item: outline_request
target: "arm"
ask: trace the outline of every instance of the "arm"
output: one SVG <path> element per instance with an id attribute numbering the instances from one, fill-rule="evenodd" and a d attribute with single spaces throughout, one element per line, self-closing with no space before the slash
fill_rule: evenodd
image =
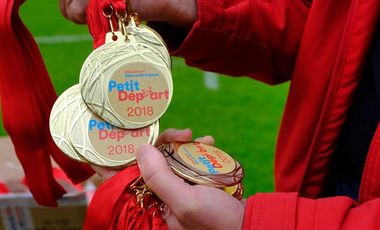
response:
<path id="1" fill-rule="evenodd" d="M 264 229 L 300 229 L 336 230 L 341 229 L 345 230 L 362 229 L 377 229 L 380 223 L 379 214 L 380 216 L 380 200 L 377 199 L 358 205 L 352 200 L 346 197 L 334 197 L 319 199 L 310 199 L 298 197 L 297 193 L 273 193 L 271 194 L 259 194 L 250 197 L 247 201 L 245 211 L 244 225 L 243 229 L 253 229 L 257 230 Z"/>
<path id="2" fill-rule="evenodd" d="M 278 83 L 290 79 L 294 65 L 308 12 L 308 6 L 301 0 L 280 0 L 268 1 L 236 0 L 232 1 L 222 0 L 213 1 L 203 0 L 197 0 L 197 18 L 190 31 L 182 28 L 172 27 L 162 23 L 152 24 L 168 43 L 173 55 L 184 57 L 189 65 L 208 70 L 230 75 L 246 75 L 270 84 Z"/>
<path id="3" fill-rule="evenodd" d="M 267 229 L 274 230 L 278 229 L 285 230 L 335 230 L 378 229 L 380 222 L 379 216 L 380 212 L 380 200 L 376 199 L 359 205 L 348 197 L 334 197 L 319 199 L 311 199 L 299 197 L 297 193 L 273 193 L 259 194 L 249 197 L 246 202 L 241 202 L 223 192 L 218 189 L 198 185 L 192 186 L 187 184 L 181 179 L 173 174 L 167 166 L 165 159 L 153 147 L 145 146 L 139 149 L 138 159 L 140 170 L 145 181 L 154 192 L 166 203 L 163 213 L 166 223 L 170 229 L 228 229 L 263 230 Z M 107 185 L 96 193 L 104 197 L 109 197 L 109 194 L 118 195 L 111 192 L 113 186 L 123 186 L 123 177 L 113 177 L 106 181 Z M 103 225 L 108 226 L 109 222 L 99 218 L 98 209 L 94 210 L 90 204 L 86 222 L 95 226 Z M 109 220 L 117 219 L 121 213 L 108 211 Z M 186 130 L 180 137 L 184 138 L 190 134 Z M 89 213 L 95 213 L 92 219 Z M 113 208 L 106 205 L 102 208 Z M 105 198 L 100 201 L 109 200 Z"/>
<path id="4" fill-rule="evenodd" d="M 266 1 L 244 0 L 217 0 L 213 1 L 203 0 L 130 0 L 133 10 L 139 13 L 144 20 L 160 22 L 152 24 L 163 36 L 169 45 L 173 55 L 184 57 L 189 65 L 211 71 L 232 75 L 246 75 L 270 84 L 279 83 L 288 80 L 291 76 L 309 9 L 308 4 L 301 0 L 280 0 Z M 78 23 L 84 23 L 86 19 L 84 12 L 88 0 L 60 0 L 61 10 L 64 16 Z"/>
<path id="5" fill-rule="evenodd" d="M 163 210 L 164 217 L 169 229 L 235 229 L 274 230 L 278 229 L 285 230 L 334 230 L 377 229 L 380 224 L 380 198 L 359 205 L 348 197 L 334 197 L 319 199 L 310 199 L 299 197 L 297 193 L 275 193 L 259 194 L 249 197 L 246 202 L 241 202 L 218 189 L 199 185 L 191 186 L 172 173 L 163 157 L 154 147 L 144 146 L 139 149 L 138 158 L 139 167 L 145 182 L 166 204 Z M 98 191 L 98 196 L 102 192 L 107 194 L 112 186 L 124 186 L 120 178 L 113 177 L 106 181 L 107 185 L 102 191 Z M 94 218 L 87 218 L 86 222 L 97 225 L 110 223 L 98 218 L 97 214 Z M 122 215 L 118 212 L 107 212 L 110 220 Z M 180 137 L 187 140 L 189 134 L 186 130 Z M 91 213 L 91 206 L 88 213 Z"/>
<path id="6" fill-rule="evenodd" d="M 191 229 L 195 226 L 201 229 L 239 229 L 241 225 L 245 229 L 263 230 L 267 229 L 274 230 L 278 229 L 285 230 L 308 230 L 312 229 L 321 230 L 332 230 L 377 229 L 380 224 L 380 198 L 359 205 L 348 197 L 334 197 L 319 199 L 311 199 L 299 197 L 297 193 L 277 193 L 259 194 L 249 197 L 246 203 L 240 202 L 221 191 L 205 186 L 191 186 L 186 184 L 168 169 L 162 156 L 153 148 L 146 146 L 138 152 L 138 159 L 140 170 L 145 181 L 149 186 L 166 204 L 164 211 L 165 219 L 169 229 Z"/>

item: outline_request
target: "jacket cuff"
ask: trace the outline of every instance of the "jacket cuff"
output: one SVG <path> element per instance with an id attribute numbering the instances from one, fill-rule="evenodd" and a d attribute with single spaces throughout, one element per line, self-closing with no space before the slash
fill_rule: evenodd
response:
<path id="1" fill-rule="evenodd" d="M 232 35 L 232 31 L 227 32 L 217 28 L 220 23 L 222 15 L 223 1 L 219 1 L 197 0 L 197 18 L 192 27 L 190 28 L 183 28 L 171 25 L 164 22 L 150 22 L 149 25 L 153 27 L 158 33 L 162 35 L 169 48 L 171 55 L 185 57 L 186 59 L 197 60 L 204 59 L 212 56 L 220 50 L 228 41 Z M 230 25 L 237 19 L 230 18 L 227 24 L 226 20 L 222 23 Z M 205 47 L 206 45 L 207 49 L 199 49 L 199 47 Z M 193 51 L 197 49 L 197 53 Z"/>
<path id="2" fill-rule="evenodd" d="M 275 229 L 287 230 L 287 229 L 291 230 L 295 229 L 296 217 L 296 212 L 297 200 L 298 196 L 297 193 L 270 193 L 266 194 L 258 194 L 254 196 L 249 197 L 246 203 L 245 214 L 243 224 L 243 230 L 262 230 L 266 229 L 277 230 Z"/>

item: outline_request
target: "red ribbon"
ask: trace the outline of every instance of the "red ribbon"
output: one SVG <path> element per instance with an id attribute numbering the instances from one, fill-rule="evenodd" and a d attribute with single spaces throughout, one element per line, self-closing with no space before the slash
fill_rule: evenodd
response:
<path id="1" fill-rule="evenodd" d="M 88 165 L 71 160 L 62 154 L 52 140 L 49 130 L 49 117 L 52 106 L 56 99 L 56 95 L 37 45 L 32 36 L 22 22 L 18 14 L 19 7 L 24 2 L 20 0 L 6 0 L 0 2 L 0 93 L 4 126 L 13 142 L 17 156 L 21 163 L 31 192 L 38 203 L 43 205 L 56 206 L 56 200 L 65 193 L 64 189 L 57 183 L 53 176 L 50 155 L 54 159 L 72 181 L 76 183 L 83 181 L 94 173 Z"/>
<path id="2" fill-rule="evenodd" d="M 96 48 L 100 46 L 105 43 L 105 36 L 108 31 L 109 33 L 109 23 L 107 19 L 103 14 L 103 6 L 101 5 L 100 4 L 98 0 L 90 0 L 86 11 L 89 30 L 93 38 L 94 44 L 94 48 Z"/>
<path id="3" fill-rule="evenodd" d="M 6 184 L 2 182 L 0 182 L 0 194 L 5 194 L 9 193 L 9 190 Z"/>
<path id="4" fill-rule="evenodd" d="M 166 230 L 167 226 L 160 213 L 156 198 L 154 196 L 148 195 L 144 198 L 144 207 L 141 207 L 136 198 L 135 194 L 133 194 L 130 188 L 131 184 L 135 182 L 140 177 L 140 173 L 137 165 L 133 165 L 120 172 L 103 183 L 97 190 L 88 208 L 84 225 L 84 230 L 101 229 L 115 229 L 122 230 L 147 229 Z"/>
<path id="5" fill-rule="evenodd" d="M 116 0 L 102 0 L 101 6 L 103 10 L 103 11 L 109 9 L 110 7 L 111 6 L 115 13 L 118 13 L 120 15 L 126 14 L 125 13 L 127 9 L 126 5 L 124 1 Z"/>
<path id="6" fill-rule="evenodd" d="M 106 33 L 110 32 L 110 23 L 106 16 L 112 14 L 112 22 L 113 28 L 118 29 L 118 25 L 116 15 L 117 12 L 120 15 L 124 15 L 127 10 L 125 2 L 122 0 L 90 0 L 87 8 L 86 15 L 87 13 L 88 24 L 89 30 L 93 38 L 94 42 L 94 48 L 97 48 L 105 43 L 105 37 Z"/>

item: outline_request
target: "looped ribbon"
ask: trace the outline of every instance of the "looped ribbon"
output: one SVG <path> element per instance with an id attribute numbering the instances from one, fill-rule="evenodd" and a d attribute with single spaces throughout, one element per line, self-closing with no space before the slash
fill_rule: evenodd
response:
<path id="1" fill-rule="evenodd" d="M 124 1 L 116 0 L 103 0 L 101 4 L 102 4 L 103 13 L 104 11 L 108 11 L 110 7 L 111 6 L 114 11 L 119 14 L 123 14 L 127 11 L 127 7 L 125 2 Z"/>
<path id="2" fill-rule="evenodd" d="M 104 44 L 105 42 L 105 36 L 108 31 L 109 33 L 109 23 L 106 17 L 103 15 L 104 11 L 110 7 L 110 5 L 102 4 L 97 0 L 91 0 L 88 5 L 86 13 L 87 15 L 87 21 L 89 30 L 93 38 L 94 45 L 93 43 L 94 49 L 95 49 Z"/>
<path id="3" fill-rule="evenodd" d="M 24 170 L 27 183 L 32 194 L 37 202 L 42 205 L 57 206 L 57 200 L 66 192 L 54 178 L 50 156 L 53 158 L 73 183 L 80 183 L 92 175 L 93 171 L 88 165 L 71 160 L 64 155 L 53 142 L 49 130 L 49 115 L 52 107 L 57 97 L 37 45 L 29 31 L 24 25 L 18 14 L 19 8 L 24 0 L 2 0 L 0 5 L 0 92 L 4 129 L 6 129 L 14 145 L 17 156 Z"/>
<path id="4" fill-rule="evenodd" d="M 106 33 L 110 32 L 110 19 L 112 24 L 113 28 L 118 29 L 117 15 L 125 15 L 131 10 L 127 3 L 123 0 L 90 0 L 86 12 L 88 21 L 87 21 L 89 29 L 94 41 L 93 48 L 94 46 L 94 50 L 105 43 L 105 37 Z"/>
<path id="5" fill-rule="evenodd" d="M 133 188 L 133 184 L 140 182 L 141 179 L 140 172 L 136 164 L 126 168 L 103 183 L 97 190 L 88 208 L 85 221 L 83 228 L 86 230 L 99 229 L 108 229 L 129 230 L 140 229 L 144 230 L 148 229 L 161 230 L 166 230 L 167 226 L 161 215 L 158 199 L 152 193 L 139 198 Z"/>

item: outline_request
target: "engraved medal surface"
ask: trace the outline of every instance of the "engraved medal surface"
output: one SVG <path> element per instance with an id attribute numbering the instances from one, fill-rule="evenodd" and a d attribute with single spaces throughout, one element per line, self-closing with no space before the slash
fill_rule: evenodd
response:
<path id="1" fill-rule="evenodd" d="M 154 132 L 158 128 L 158 124 L 152 125 L 139 129 L 132 130 L 120 129 L 103 120 L 95 114 L 90 111 L 83 102 L 74 112 L 75 116 L 73 116 L 72 125 L 70 129 L 70 138 L 73 145 L 82 156 L 91 163 L 102 166 L 112 167 L 116 167 L 128 165 L 134 161 L 137 148 L 140 144 L 153 142 Z"/>
<path id="2" fill-rule="evenodd" d="M 226 187 L 235 185 L 241 182 L 244 174 L 242 167 L 239 163 L 226 153 L 215 147 L 196 142 L 191 142 L 187 143 L 174 143 L 166 144 L 158 149 L 163 153 L 174 172 L 180 176 L 192 182 L 199 184 L 207 185 L 215 187 Z"/>
<path id="3" fill-rule="evenodd" d="M 170 70 L 171 66 L 171 59 L 165 43 L 160 36 L 151 28 L 135 23 L 135 19 L 138 20 L 138 14 L 127 12 L 115 12 L 112 4 L 103 9 L 103 15 L 108 19 L 110 31 L 105 36 L 106 43 L 94 50 L 87 58 L 81 68 L 79 83 L 64 92 L 54 105 L 50 119 L 50 129 L 55 143 L 70 157 L 79 161 L 85 162 L 107 167 L 124 167 L 134 163 L 136 151 L 140 144 L 155 144 L 159 134 L 159 119 L 169 106 L 173 92 L 173 84 Z M 114 25 L 117 18 L 118 28 Z"/>
<path id="4" fill-rule="evenodd" d="M 136 24 L 133 17 L 131 17 L 128 25 L 126 28 L 127 33 L 133 35 L 138 43 L 141 43 L 146 44 L 152 47 L 158 51 L 166 63 L 169 69 L 171 69 L 171 58 L 167 48 L 167 46 L 159 34 L 149 27 L 141 24 L 138 27 Z"/>
<path id="5" fill-rule="evenodd" d="M 81 71 L 81 81 L 82 95 L 87 104 L 95 113 L 115 126 L 125 128 L 138 128 L 146 126 L 159 119 L 166 110 L 170 102 L 172 95 L 172 85 L 171 74 L 167 66 L 154 49 L 145 44 L 137 43 L 133 36 L 128 36 L 129 42 L 111 42 L 113 45 L 109 47 L 104 47 L 104 51 L 94 54 L 93 57 L 86 59 Z"/>
<path id="6" fill-rule="evenodd" d="M 62 93 L 55 102 L 50 115 L 49 126 L 51 134 L 55 143 L 65 154 L 71 158 L 82 162 L 86 162 L 77 152 L 71 143 L 68 130 L 71 121 L 72 111 L 75 109 L 76 101 L 81 100 L 80 89 L 78 84 L 71 87 Z"/>

